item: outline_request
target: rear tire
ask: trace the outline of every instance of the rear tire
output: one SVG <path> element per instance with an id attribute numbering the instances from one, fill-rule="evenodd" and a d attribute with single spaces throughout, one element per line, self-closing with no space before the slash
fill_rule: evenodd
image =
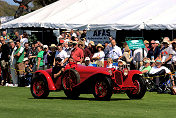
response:
<path id="1" fill-rule="evenodd" d="M 103 78 L 99 78 L 95 80 L 93 88 L 93 94 L 96 100 L 105 100 L 106 101 L 111 99 L 112 93 L 112 88 L 111 79 L 109 77 L 105 77 Z"/>
<path id="2" fill-rule="evenodd" d="M 46 79 L 45 78 L 41 76 L 42 77 L 36 76 L 38 77 L 34 77 L 31 82 L 31 88 L 30 86 L 31 92 L 33 97 L 39 99 L 43 98 L 47 98 L 49 94 L 48 84 Z"/>
<path id="3" fill-rule="evenodd" d="M 131 99 L 139 99 L 143 98 L 143 97 L 145 94 L 147 89 L 146 88 L 146 84 L 143 78 L 139 76 L 138 76 L 134 78 L 133 82 L 136 87 L 136 89 L 132 90 L 130 90 L 126 92 L 128 97 Z"/>
<path id="4" fill-rule="evenodd" d="M 67 97 L 71 99 L 77 99 L 80 95 L 79 91 L 74 88 L 79 82 L 80 84 L 80 76 L 78 72 L 76 70 L 72 69 L 69 69 L 65 71 L 62 77 L 62 85 L 64 89 L 64 92 Z"/>

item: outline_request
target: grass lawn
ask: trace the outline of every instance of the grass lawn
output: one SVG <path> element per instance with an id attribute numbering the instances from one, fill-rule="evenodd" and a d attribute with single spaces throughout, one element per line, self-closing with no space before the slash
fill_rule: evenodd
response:
<path id="1" fill-rule="evenodd" d="M 142 100 L 131 100 L 124 94 L 117 94 L 113 95 L 111 101 L 95 101 L 93 95 L 85 94 L 80 96 L 80 100 L 72 100 L 66 99 L 63 91 L 59 92 L 51 92 L 48 99 L 33 99 L 29 88 L 18 88 L 4 87 L 0 87 L 0 95 L 1 93 L 0 102 L 0 118 L 47 118 L 51 117 L 64 118 L 73 118 L 71 117 L 78 118 L 139 118 L 137 117 L 143 118 L 147 117 L 152 118 L 162 118 L 160 117 L 167 118 L 176 117 L 175 113 L 176 109 L 176 96 L 167 94 L 150 93 L 148 91 Z"/>

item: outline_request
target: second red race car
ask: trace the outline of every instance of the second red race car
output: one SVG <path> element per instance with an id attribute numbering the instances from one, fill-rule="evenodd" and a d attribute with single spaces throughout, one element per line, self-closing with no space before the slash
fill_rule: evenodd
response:
<path id="1" fill-rule="evenodd" d="M 145 82 L 141 75 L 142 74 L 140 71 L 136 70 L 128 70 L 128 69 L 124 67 L 123 69 L 117 70 L 113 68 L 114 69 L 110 69 L 99 67 L 93 67 L 80 65 L 73 62 L 71 62 L 66 65 L 64 72 L 61 76 L 56 79 L 54 79 L 52 73 L 52 69 L 42 70 L 36 71 L 32 80 L 31 85 L 31 92 L 34 98 L 44 98 L 48 97 L 50 91 L 57 91 L 64 90 L 65 94 L 68 98 L 74 99 L 78 98 L 80 94 L 93 94 L 96 100 L 110 100 L 112 95 L 116 93 L 125 92 L 130 99 L 142 99 L 146 92 L 146 87 Z"/>

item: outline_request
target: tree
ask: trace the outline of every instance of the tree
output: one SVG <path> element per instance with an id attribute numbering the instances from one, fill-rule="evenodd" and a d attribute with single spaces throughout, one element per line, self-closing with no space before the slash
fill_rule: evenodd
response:
<path id="1" fill-rule="evenodd" d="M 32 7 L 33 10 L 32 11 L 36 10 L 40 8 L 45 7 L 45 6 L 57 1 L 59 0 L 20 0 L 22 1 L 17 0 L 13 0 L 14 2 L 19 4 L 18 10 L 16 12 L 14 17 L 17 18 L 23 15 L 24 15 L 25 12 L 29 13 L 30 12 L 28 4 L 31 2 L 33 3 L 33 9 Z"/>
<path id="2" fill-rule="evenodd" d="M 45 7 L 45 6 L 57 1 L 59 0 L 35 0 L 33 1 L 34 9 L 42 8 L 40 7 Z"/>
<path id="3" fill-rule="evenodd" d="M 29 12 L 29 9 L 28 4 L 34 0 L 24 0 L 20 1 L 16 0 L 13 0 L 14 2 L 19 4 L 19 6 L 15 14 L 14 18 L 17 18 L 21 16 L 22 14 L 23 16 L 24 11 Z"/>

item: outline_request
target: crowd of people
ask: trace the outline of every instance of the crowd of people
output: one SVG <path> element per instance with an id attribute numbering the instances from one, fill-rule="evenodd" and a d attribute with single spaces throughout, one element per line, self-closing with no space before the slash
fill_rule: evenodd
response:
<path id="1" fill-rule="evenodd" d="M 111 36 L 109 37 L 109 41 L 102 44 L 95 44 L 94 41 L 90 41 L 86 40 L 86 29 L 81 33 L 78 31 L 71 30 L 70 32 L 63 32 L 58 38 L 58 44 L 45 45 L 38 41 L 32 44 L 28 40 L 28 34 L 24 32 L 21 36 L 16 30 L 14 39 L 10 39 L 5 30 L 4 32 L 3 30 L 0 40 L 1 41 L 0 46 L 1 73 L 1 86 L 12 86 L 16 87 L 19 86 L 30 86 L 30 82 L 32 77 L 33 72 L 37 70 L 41 70 L 50 68 L 56 65 L 59 58 L 63 66 L 67 64 L 69 59 L 71 59 L 77 63 L 87 66 L 105 67 L 110 68 L 118 67 L 119 64 L 125 65 L 129 65 L 131 69 L 139 69 L 144 75 L 149 74 L 154 75 L 159 74 L 163 74 L 167 73 L 171 75 L 171 72 L 175 70 L 176 60 L 176 38 L 172 41 L 167 37 L 164 38 L 162 42 L 160 42 L 157 40 L 152 40 L 150 41 L 144 40 L 145 49 L 140 48 L 132 51 L 128 46 L 126 42 L 124 43 L 122 48 L 118 47 L 115 39 Z M 155 84 L 158 85 L 158 79 Z"/>

